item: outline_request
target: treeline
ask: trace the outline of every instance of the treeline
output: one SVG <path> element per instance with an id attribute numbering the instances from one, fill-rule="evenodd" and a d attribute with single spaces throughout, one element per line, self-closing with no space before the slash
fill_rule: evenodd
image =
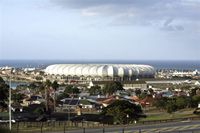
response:
<path id="1" fill-rule="evenodd" d="M 197 108 L 198 106 L 199 101 L 200 103 L 200 95 L 195 95 L 191 98 L 192 97 L 170 97 L 172 98 L 163 97 L 159 99 L 156 99 L 153 103 L 152 105 L 158 109 L 161 110 L 167 110 L 168 113 L 172 113 L 180 109 L 191 108 Z"/>

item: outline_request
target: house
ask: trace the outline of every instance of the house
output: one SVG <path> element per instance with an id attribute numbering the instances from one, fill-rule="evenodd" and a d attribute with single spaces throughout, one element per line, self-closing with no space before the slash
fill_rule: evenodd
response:
<path id="1" fill-rule="evenodd" d="M 96 101 L 97 104 L 102 104 L 103 102 L 104 101 L 109 99 L 111 98 L 97 98 L 93 100 Z"/>
<path id="2" fill-rule="evenodd" d="M 199 86 L 200 86 L 200 85 L 199 81 L 197 81 L 193 84 Z"/>
<path id="3" fill-rule="evenodd" d="M 23 104 L 21 105 L 26 106 L 27 106 L 33 103 L 32 102 L 32 101 L 30 97 L 27 97 L 23 99 Z"/>
<path id="4" fill-rule="evenodd" d="M 59 107 L 63 106 L 63 102 L 61 101 L 56 101 L 57 107 Z"/>
<path id="5" fill-rule="evenodd" d="M 37 72 L 36 70 L 36 75 L 44 75 L 45 71 L 44 73 L 44 70 L 38 70 Z"/>
<path id="6" fill-rule="evenodd" d="M 12 108 L 10 109 L 14 112 L 23 112 L 23 105 L 22 107 L 20 103 L 14 103 L 12 104 L 11 105 Z"/>
<path id="7" fill-rule="evenodd" d="M 103 107 L 107 107 L 108 106 L 118 100 L 116 99 L 107 99 L 109 100 L 105 100 L 102 104 L 103 104 Z"/>
<path id="8" fill-rule="evenodd" d="M 90 102 L 86 100 L 79 100 L 79 107 L 84 108 L 93 108 L 94 106 L 95 105 Z"/>
<path id="9" fill-rule="evenodd" d="M 93 99 L 101 98 L 105 98 L 105 96 L 103 95 L 90 95 L 89 98 L 95 100 Z"/>
<path id="10" fill-rule="evenodd" d="M 131 96 L 129 100 L 133 101 L 134 102 L 139 102 L 139 98 L 136 96 L 132 96 L 132 98 Z"/>
<path id="11" fill-rule="evenodd" d="M 78 115 L 71 119 L 72 122 L 80 122 L 84 121 L 93 122 L 97 122 L 107 124 L 113 124 L 114 118 L 113 120 L 113 116 L 104 116 L 97 114 L 81 114 L 83 115 Z"/>
<path id="12" fill-rule="evenodd" d="M 188 97 L 186 96 L 190 93 L 182 92 L 181 92 L 174 93 L 174 97 L 175 96 Z"/>
<path id="13" fill-rule="evenodd" d="M 37 100 L 31 102 L 34 104 L 40 104 L 45 102 L 45 99 L 41 97 L 39 98 L 37 98 Z"/>
<path id="14" fill-rule="evenodd" d="M 38 118 L 42 116 L 41 115 L 33 113 L 34 112 L 19 112 L 17 113 L 13 113 L 13 119 L 18 122 L 21 121 L 28 121 L 33 122 L 37 121 Z M 40 121 L 42 120 L 41 118 Z"/>
<path id="15" fill-rule="evenodd" d="M 32 104 L 28 105 L 28 106 L 23 108 L 23 111 L 26 112 L 34 112 L 36 110 L 34 109 L 41 108 L 45 111 L 44 112 L 46 111 L 45 105 L 41 104 Z"/>
<path id="16" fill-rule="evenodd" d="M 6 75 L 10 74 L 11 70 L 5 70 L 1 72 L 3 73 L 1 74 L 8 74 Z"/>
<path id="17" fill-rule="evenodd" d="M 158 99 L 162 98 L 164 93 L 160 93 L 158 94 L 154 92 L 155 93 L 151 93 L 152 97 Z"/>
<path id="18" fill-rule="evenodd" d="M 151 98 L 150 97 L 143 99 L 138 102 L 144 107 L 151 107 L 153 102 L 155 101 L 155 98 Z"/>
<path id="19" fill-rule="evenodd" d="M 49 89 L 49 93 L 54 93 L 54 89 Z"/>
<path id="20" fill-rule="evenodd" d="M 63 108 L 70 109 L 74 109 L 78 107 L 79 105 L 79 98 L 66 98 L 60 101 L 64 102 L 63 103 Z"/>
<path id="21" fill-rule="evenodd" d="M 30 105 L 31 104 L 41 104 L 39 103 L 46 101 L 41 97 L 36 95 L 32 95 L 32 96 L 27 97 L 23 99 L 23 105 L 26 106 Z"/>

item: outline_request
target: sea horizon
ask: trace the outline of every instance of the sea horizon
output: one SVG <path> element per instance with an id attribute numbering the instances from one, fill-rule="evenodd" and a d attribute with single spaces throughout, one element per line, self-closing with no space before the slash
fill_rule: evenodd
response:
<path id="1" fill-rule="evenodd" d="M 45 68 L 50 65 L 55 64 L 135 64 L 150 65 L 156 68 L 157 69 L 179 69 L 184 70 L 182 69 L 189 70 L 193 70 L 198 69 L 196 70 L 200 71 L 200 60 L 127 60 L 117 60 L 113 59 L 101 60 L 100 59 L 96 60 L 83 60 L 73 59 L 69 60 L 61 59 L 29 59 L 31 60 L 25 59 L 0 59 L 0 67 L 7 67 L 5 66 L 11 67 L 15 67 L 34 68 Z"/>

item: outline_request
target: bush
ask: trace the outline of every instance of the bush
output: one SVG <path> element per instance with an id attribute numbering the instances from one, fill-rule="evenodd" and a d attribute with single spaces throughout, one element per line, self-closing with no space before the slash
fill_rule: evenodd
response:
<path id="1" fill-rule="evenodd" d="M 34 113 L 39 114 L 40 114 L 40 115 L 44 113 L 44 110 L 42 108 L 38 108 L 34 110 Z"/>

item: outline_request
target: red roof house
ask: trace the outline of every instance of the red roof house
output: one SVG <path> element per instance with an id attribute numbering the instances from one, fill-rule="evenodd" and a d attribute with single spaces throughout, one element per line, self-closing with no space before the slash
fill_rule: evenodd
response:
<path id="1" fill-rule="evenodd" d="M 148 98 L 150 97 L 143 99 L 138 102 L 144 107 L 151 107 L 153 102 L 155 101 L 155 98 Z"/>

